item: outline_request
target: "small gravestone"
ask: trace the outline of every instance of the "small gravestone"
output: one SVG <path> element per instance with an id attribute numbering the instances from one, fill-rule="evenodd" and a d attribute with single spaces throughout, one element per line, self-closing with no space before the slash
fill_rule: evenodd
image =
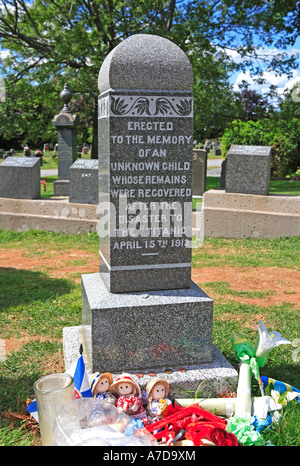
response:
<path id="1" fill-rule="evenodd" d="M 193 196 L 202 196 L 206 189 L 206 183 L 207 161 L 207 154 L 205 150 L 197 149 L 193 149 L 193 184 L 192 188 Z"/>
<path id="2" fill-rule="evenodd" d="M 225 188 L 225 192 L 250 194 L 267 195 L 269 194 L 271 164 L 271 146 L 232 145 L 229 150 L 227 156 L 226 171 Z"/>
<path id="3" fill-rule="evenodd" d="M 223 189 L 225 189 L 226 170 L 227 159 L 224 159 L 221 164 L 221 168 L 220 183 L 220 187 Z"/>
<path id="4" fill-rule="evenodd" d="M 29 148 L 30 147 L 25 147 L 24 150 L 23 155 L 26 157 L 31 157 L 31 152 Z"/>
<path id="5" fill-rule="evenodd" d="M 3 159 L 4 155 L 4 151 L 5 153 L 4 149 L 0 149 L 0 159 Z"/>
<path id="6" fill-rule="evenodd" d="M 57 147 L 58 155 L 58 179 L 54 183 L 54 196 L 68 196 L 70 191 L 69 183 L 70 179 L 70 168 L 76 159 L 77 158 L 76 143 L 76 128 L 78 124 L 78 120 L 77 116 L 72 114 L 68 104 L 72 98 L 72 94 L 69 90 L 66 83 L 63 90 L 59 95 L 64 103 L 64 107 L 60 113 L 54 117 L 52 124 L 58 128 L 58 143 Z"/>
<path id="7" fill-rule="evenodd" d="M 22 199 L 38 199 L 41 197 L 40 192 L 40 158 L 30 157 L 31 158 L 23 157 L 16 157 L 8 156 L 0 166 L 0 197 Z"/>
<path id="8" fill-rule="evenodd" d="M 71 167 L 70 170 L 70 191 L 69 202 L 73 203 L 94 204 L 98 204 L 98 160 L 88 159 L 77 159 Z"/>

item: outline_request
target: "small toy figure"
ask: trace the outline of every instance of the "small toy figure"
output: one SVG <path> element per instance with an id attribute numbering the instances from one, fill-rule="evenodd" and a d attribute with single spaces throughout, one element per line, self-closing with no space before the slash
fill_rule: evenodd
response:
<path id="1" fill-rule="evenodd" d="M 146 418 L 146 412 L 143 406 L 140 398 L 141 394 L 139 386 L 135 383 L 130 374 L 125 373 L 116 379 L 116 382 L 111 385 L 110 390 L 117 398 L 116 407 L 121 411 L 135 419 L 141 419 Z"/>
<path id="2" fill-rule="evenodd" d="M 153 421 L 157 420 L 162 419 L 167 408 L 172 402 L 167 397 L 169 393 L 169 384 L 165 380 L 159 379 L 154 379 L 147 383 L 146 392 L 148 397 L 147 412 L 149 418 Z"/>
<path id="3" fill-rule="evenodd" d="M 97 372 L 93 374 L 92 379 L 91 386 L 93 397 L 94 397 L 101 400 L 107 400 L 108 402 L 115 403 L 115 397 L 110 393 L 109 389 L 113 382 L 113 378 L 112 374 L 108 372 L 101 374 Z"/>

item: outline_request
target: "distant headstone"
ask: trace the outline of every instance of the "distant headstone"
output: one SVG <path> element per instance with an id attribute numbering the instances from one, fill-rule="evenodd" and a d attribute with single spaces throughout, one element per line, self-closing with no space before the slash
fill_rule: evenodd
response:
<path id="1" fill-rule="evenodd" d="M 5 152 L 4 149 L 0 149 L 0 159 L 3 159 L 4 153 Z"/>
<path id="2" fill-rule="evenodd" d="M 58 180 L 54 182 L 54 196 L 68 196 L 69 194 L 70 167 L 73 164 L 77 157 L 76 130 L 78 124 L 78 120 L 77 116 L 72 114 L 68 104 L 72 97 L 72 94 L 69 90 L 66 83 L 63 90 L 59 95 L 64 103 L 64 107 L 60 113 L 54 117 L 52 124 L 57 127 L 58 131 Z"/>
<path id="3" fill-rule="evenodd" d="M 8 156 L 0 166 L 0 197 L 22 199 L 40 199 L 40 158 L 30 157 L 31 158 L 23 157 L 16 157 Z"/>
<path id="4" fill-rule="evenodd" d="M 98 204 L 98 160 L 90 159 L 77 159 L 71 167 L 70 170 L 70 191 L 69 202 L 75 203 L 94 204 Z"/>
<path id="5" fill-rule="evenodd" d="M 225 189 L 226 171 L 226 169 L 227 159 L 224 159 L 221 164 L 221 170 L 220 183 L 220 187 L 223 189 Z"/>
<path id="6" fill-rule="evenodd" d="M 24 150 L 23 155 L 26 157 L 31 157 L 31 152 L 29 148 L 27 147 L 25 147 Z"/>
<path id="7" fill-rule="evenodd" d="M 207 161 L 207 153 L 205 150 L 197 149 L 193 149 L 193 183 L 192 188 L 193 196 L 202 196 L 206 189 L 206 183 Z"/>
<path id="8" fill-rule="evenodd" d="M 269 193 L 271 162 L 271 146 L 232 145 L 229 150 L 227 156 L 225 190 L 226 192 L 251 194 L 266 195 Z"/>

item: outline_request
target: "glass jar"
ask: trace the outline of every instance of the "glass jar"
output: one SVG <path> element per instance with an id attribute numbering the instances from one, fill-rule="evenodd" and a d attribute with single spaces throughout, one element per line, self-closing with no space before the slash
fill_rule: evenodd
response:
<path id="1" fill-rule="evenodd" d="M 52 441 L 53 431 L 55 420 L 61 407 L 75 399 L 74 383 L 73 379 L 69 374 L 58 373 L 45 376 L 37 380 L 34 385 L 34 390 L 36 398 L 39 420 L 40 431 L 42 443 L 43 446 L 52 446 Z"/>

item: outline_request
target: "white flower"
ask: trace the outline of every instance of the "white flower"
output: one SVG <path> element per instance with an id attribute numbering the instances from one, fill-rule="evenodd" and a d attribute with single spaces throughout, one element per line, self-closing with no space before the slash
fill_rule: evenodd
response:
<path id="1" fill-rule="evenodd" d="M 286 407 L 288 403 L 298 397 L 300 395 L 296 392 L 292 392 L 288 391 L 283 394 L 281 394 L 277 391 L 275 390 L 271 390 L 271 396 L 274 401 L 275 401 L 276 405 L 276 409 L 280 409 L 282 407 Z"/>
<path id="2" fill-rule="evenodd" d="M 291 342 L 284 338 L 282 338 L 280 333 L 276 331 L 268 333 L 267 329 L 263 322 L 259 320 L 259 327 L 255 324 L 259 332 L 258 341 L 257 339 L 255 347 L 256 349 L 256 357 L 262 358 L 266 357 L 269 351 L 274 348 L 282 344 L 290 344 Z"/>

